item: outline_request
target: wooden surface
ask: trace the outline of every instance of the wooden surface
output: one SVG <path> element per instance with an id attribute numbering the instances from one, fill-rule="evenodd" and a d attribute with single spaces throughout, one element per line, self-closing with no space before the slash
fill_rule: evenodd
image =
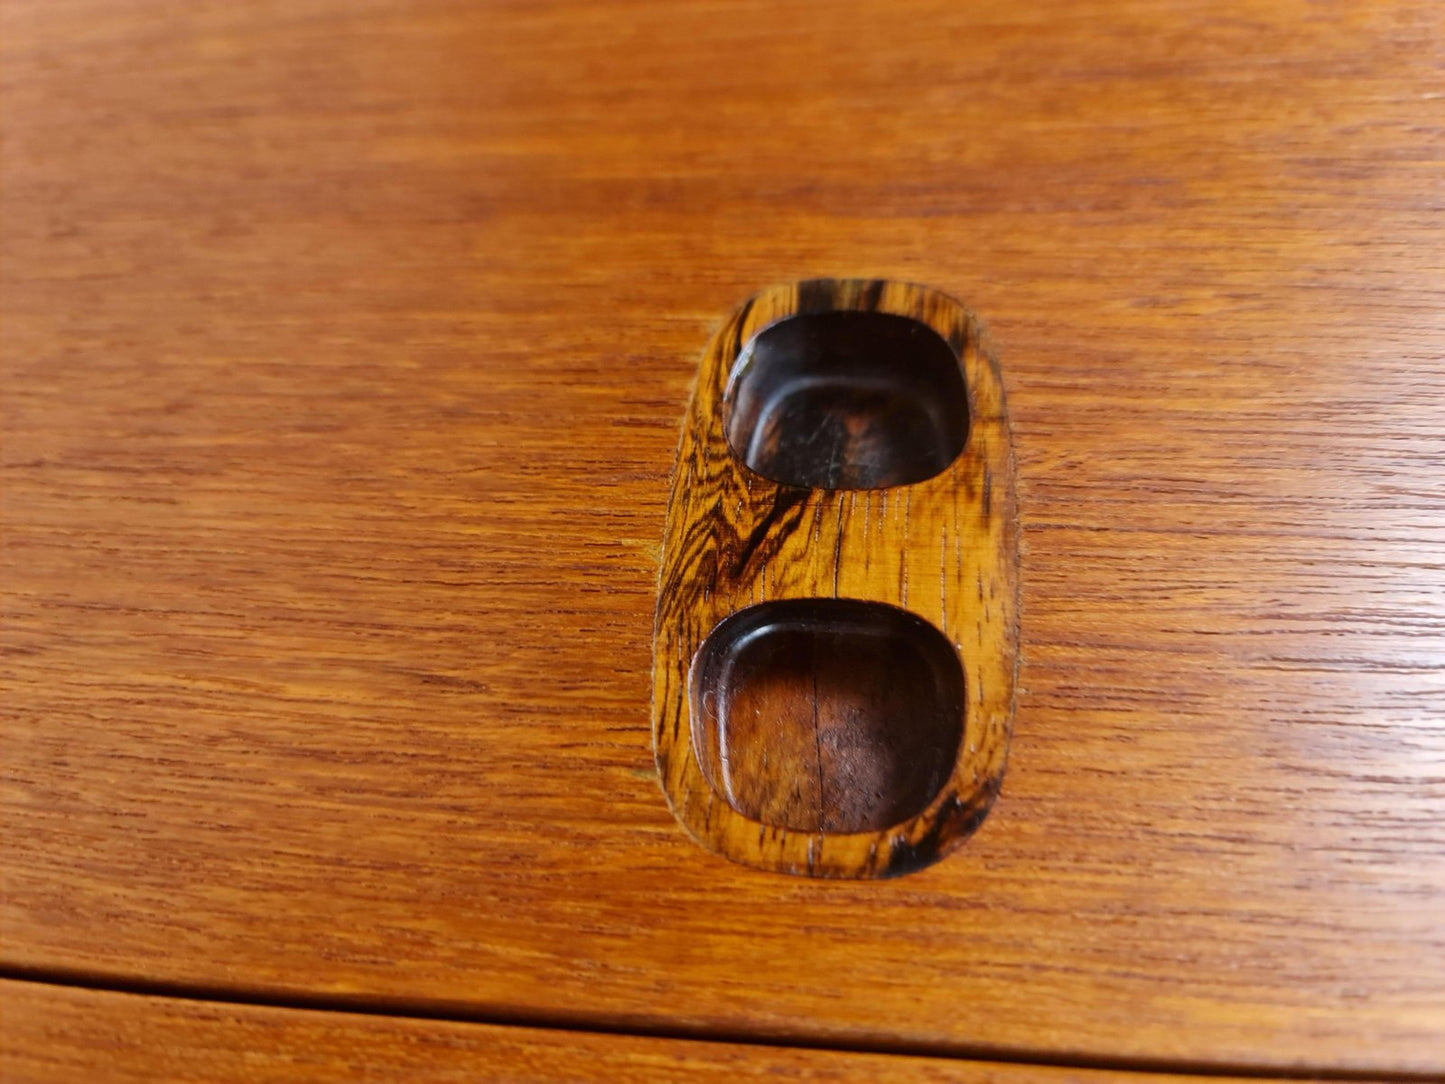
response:
<path id="1" fill-rule="evenodd" d="M 998 793 L 1006 762 L 1018 662 L 1018 529 L 1007 413 L 997 363 L 982 342 L 976 321 L 955 300 L 913 284 L 854 281 L 771 287 L 749 300 L 714 336 L 702 361 L 683 425 L 664 531 L 653 660 L 652 721 L 659 774 L 674 812 L 693 835 L 717 852 L 765 869 L 827 877 L 886 877 L 912 872 L 950 851 L 981 823 Z M 700 647 L 720 623 L 747 607 L 781 599 L 854 599 L 894 606 L 932 623 L 961 662 L 966 713 L 949 763 L 909 816 L 846 831 L 798 830 L 796 804 L 820 811 L 826 773 L 838 784 L 852 776 L 868 777 L 875 765 L 847 763 L 876 751 L 834 746 L 825 772 L 817 696 L 811 698 L 813 764 L 782 755 L 780 742 L 755 743 L 753 756 L 741 749 L 731 769 L 742 775 L 767 775 L 769 757 L 817 785 L 757 820 L 731 805 L 694 736 L 704 705 L 689 675 Z M 724 400 L 730 377 L 755 336 L 790 315 L 835 311 L 887 313 L 917 320 L 946 343 L 963 375 L 969 421 L 967 448 L 941 473 L 917 484 L 876 490 L 804 489 L 776 484 L 745 469 L 725 434 Z M 788 797 L 789 781 L 776 779 L 763 789 Z M 776 711 L 783 699 L 773 695 L 759 710 Z"/>
<path id="2" fill-rule="evenodd" d="M 63 1081 L 171 1081 L 261 1084 L 268 1081 L 372 1081 L 639 1082 L 697 1081 L 702 1084 L 786 1080 L 841 1082 L 899 1081 L 908 1084 L 1198 1084 L 1212 1078 L 1109 1072 L 622 1036 L 224 1004 L 0 981 L 0 1076 L 9 1084 L 58 1084 Z"/>
<path id="3" fill-rule="evenodd" d="M 763 3 L 41 2 L 7 1 L 0 36 L 4 664 L 1 959 L 8 968 L 527 1018 L 938 1050 L 1369 1073 L 1445 1071 L 1445 689 L 1440 17 L 1436 2 Z M 649 653 L 658 550 L 680 414 L 707 337 L 757 287 L 822 274 L 924 281 L 959 297 L 986 322 L 1002 363 L 1014 430 L 1023 543 L 1020 694 L 1006 786 L 983 828 L 948 860 L 901 881 L 823 884 L 747 870 L 698 849 L 667 812 L 648 748 Z"/>

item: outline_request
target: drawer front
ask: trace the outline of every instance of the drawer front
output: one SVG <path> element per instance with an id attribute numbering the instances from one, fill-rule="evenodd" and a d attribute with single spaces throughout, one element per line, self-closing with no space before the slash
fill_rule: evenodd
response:
<path id="1" fill-rule="evenodd" d="M 667 1084 L 682 1079 L 717 1084 L 798 1080 L 850 1084 L 884 1080 L 915 1084 L 1198 1084 L 1206 1080 L 1238 1084 L 1243 1078 L 1066 1069 L 1042 1066 L 643 1037 L 185 1000 L 0 980 L 0 1071 L 9 1084 L 57 1084 L 62 1081 L 187 1081 L 228 1082 L 393 1080 L 543 1082 L 627 1082 Z"/>
<path id="2" fill-rule="evenodd" d="M 1371 1072 L 1445 1072 L 1445 723 L 1440 246 L 1436 4 L 1237 2 L 710 4 L 692 2 L 109 4 L 7 3 L 0 355 L 4 444 L 3 963 L 16 973 L 621 1028 L 1019 1057 Z M 688 391 L 711 332 L 758 288 L 819 275 L 921 282 L 961 298 L 986 326 L 1009 399 L 1021 535 L 1018 701 L 1003 791 L 977 834 L 940 863 L 897 880 L 829 884 L 746 868 L 696 846 L 671 815 L 655 774 L 649 719 L 652 625 L 668 484 Z"/>

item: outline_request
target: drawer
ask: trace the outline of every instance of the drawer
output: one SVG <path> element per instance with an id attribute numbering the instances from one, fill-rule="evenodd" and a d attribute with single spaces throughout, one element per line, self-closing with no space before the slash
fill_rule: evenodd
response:
<path id="1" fill-rule="evenodd" d="M 13 978 L 518 1023 L 993 1059 L 1260 1073 L 1437 1074 L 1445 1070 L 1445 630 L 1440 607 L 1445 515 L 1439 187 L 1438 14 L 1435 4 L 1236 2 L 709 4 L 693 2 L 108 4 L 6 5 L 3 336 L 3 965 Z M 895 880 L 828 881 L 753 869 L 700 848 L 674 818 L 657 780 L 650 728 L 653 621 L 670 478 L 686 402 L 710 335 L 756 290 L 818 275 L 923 283 L 961 299 L 985 329 L 1007 397 L 1018 501 L 1019 687 L 1003 791 L 975 834 L 941 862 Z M 189 1003 L 163 1027 L 205 1030 Z"/>
<path id="2" fill-rule="evenodd" d="M 0 996 L 7 1010 L 0 1022 L 0 1072 L 13 1084 L 67 1080 L 236 1082 L 392 1080 L 546 1082 L 560 1081 L 717 1082 L 794 1080 L 844 1082 L 894 1081 L 939 1084 L 1174 1084 L 1251 1079 L 1098 1071 L 609 1034 L 573 1032 L 185 1000 L 0 980 Z"/>

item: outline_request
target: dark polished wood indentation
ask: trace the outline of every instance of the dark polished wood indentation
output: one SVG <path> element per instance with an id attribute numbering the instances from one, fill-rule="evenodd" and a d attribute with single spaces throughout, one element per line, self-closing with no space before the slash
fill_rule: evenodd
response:
<path id="1" fill-rule="evenodd" d="M 747 347 L 728 392 L 726 436 L 735 453 L 753 472 L 785 485 L 829 489 L 872 489 L 917 483 L 940 473 L 963 451 L 968 431 L 967 395 L 957 355 L 937 332 L 918 320 L 890 313 L 866 311 L 831 311 L 795 315 L 761 331 Z"/>
<path id="2" fill-rule="evenodd" d="M 768 287 L 747 300 L 714 334 L 702 358 L 675 460 L 654 623 L 653 739 L 659 775 L 673 813 L 701 844 L 731 859 L 767 870 L 819 878 L 887 878 L 921 869 L 954 850 L 979 827 L 998 793 L 1006 763 L 1017 661 L 1017 516 L 1006 407 L 997 365 L 972 314 L 954 298 L 925 286 L 872 279 L 809 280 Z M 823 465 L 781 453 L 743 423 L 780 410 L 766 405 L 839 379 L 850 393 L 883 380 L 893 400 L 911 403 L 929 424 L 895 426 L 893 409 L 843 412 L 847 439 L 828 443 Z M 742 453 L 750 444 L 767 459 L 818 471 L 778 481 L 748 467 Z M 907 485 L 886 486 L 934 468 L 961 442 L 962 449 L 938 474 Z M 807 426 L 777 426 L 800 440 Z M 867 481 L 878 488 L 830 488 Z M 801 414 L 828 401 L 815 396 Z"/>
<path id="3" fill-rule="evenodd" d="M 691 688 L 693 741 L 706 777 L 738 813 L 768 825 L 800 831 L 855 832 L 884 830 L 922 812 L 943 786 L 954 767 L 963 729 L 964 676 L 955 650 L 935 627 L 908 612 L 881 603 L 822 598 L 775 601 L 750 607 L 721 622 L 704 643 L 693 666 Z"/>

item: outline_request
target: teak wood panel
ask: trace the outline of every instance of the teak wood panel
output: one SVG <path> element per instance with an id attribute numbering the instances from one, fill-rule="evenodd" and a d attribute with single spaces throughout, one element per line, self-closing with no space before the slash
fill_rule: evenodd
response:
<path id="1" fill-rule="evenodd" d="M 880 3 L 20 3 L 0 11 L 4 629 L 3 963 L 14 968 L 571 1020 L 938 1049 L 1361 1071 L 1444 1072 L 1445 684 L 1441 581 L 1444 534 L 1438 4 L 1250 2 Z M 984 315 L 1003 365 L 1017 456 L 1022 538 L 1021 678 L 1008 778 L 988 821 L 950 860 L 896 882 L 818 883 L 747 870 L 698 849 L 666 810 L 649 750 L 649 660 L 658 546 L 680 413 L 707 337 L 759 285 L 832 275 L 930 282 Z"/>
<path id="2" fill-rule="evenodd" d="M 219 1003 L 0 981 L 0 1076 L 9 1084 L 57 1084 L 64 1081 L 144 1082 L 185 1081 L 191 1084 L 264 1084 L 271 1081 L 494 1081 L 519 1084 L 594 1082 L 733 1084 L 787 1080 L 847 1083 L 894 1081 L 904 1084 L 1202 1084 L 1204 1080 L 1241 1084 L 1241 1079 L 1098 1071 L 587 1033 Z"/>
<path id="3" fill-rule="evenodd" d="M 771 287 L 750 298 L 715 334 L 700 364 L 674 468 L 661 558 L 653 660 L 652 723 L 659 774 L 673 810 L 692 834 L 717 852 L 762 868 L 831 877 L 889 876 L 912 872 L 951 850 L 982 822 L 998 792 L 1005 766 L 1017 671 L 1018 545 L 1013 463 L 1001 377 L 974 318 L 953 299 L 917 284 L 827 280 Z M 931 622 L 962 662 L 965 713 L 959 752 L 943 783 L 916 815 L 874 831 L 789 831 L 787 825 L 765 824 L 733 808 L 707 777 L 696 753 L 690 672 L 701 643 L 726 619 L 751 606 L 782 599 L 847 599 L 886 604 Z M 946 343 L 963 375 L 968 417 L 967 445 L 942 473 L 916 484 L 875 489 L 808 489 L 777 484 L 743 467 L 724 430 L 727 390 L 753 337 L 787 318 L 825 312 L 881 313 L 915 320 Z M 767 770 L 757 762 L 736 766 L 743 771 Z"/>

